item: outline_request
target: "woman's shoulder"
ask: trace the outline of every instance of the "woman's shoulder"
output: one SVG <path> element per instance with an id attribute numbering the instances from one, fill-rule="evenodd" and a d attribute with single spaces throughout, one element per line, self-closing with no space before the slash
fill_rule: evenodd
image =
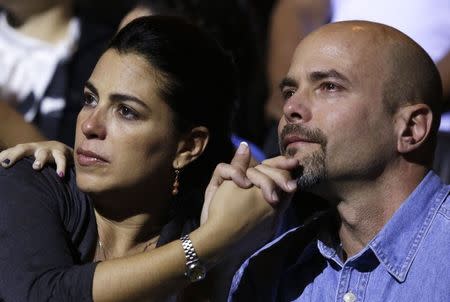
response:
<path id="1" fill-rule="evenodd" d="M 51 195 L 60 192 L 62 193 L 70 187 L 69 184 L 74 181 L 73 177 L 73 173 L 67 173 L 67 177 L 63 179 L 59 177 L 56 173 L 54 166 L 46 165 L 42 170 L 38 171 L 32 169 L 33 159 L 27 157 L 17 162 L 12 166 L 7 169 L 3 168 L 0 168 L 0 188 L 6 191 L 13 191 L 20 186 L 20 190 L 17 189 L 18 193 L 26 195 L 33 194 L 39 192 L 42 194 L 47 194 Z M 12 188 L 4 187 L 12 185 Z"/>
<path id="2" fill-rule="evenodd" d="M 77 188 L 73 168 L 68 170 L 64 178 L 59 177 L 52 166 L 46 167 L 39 171 L 32 170 L 33 159 L 28 158 L 21 160 L 8 169 L 0 168 L 0 213 L 17 220 L 22 221 L 27 217 L 33 217 L 33 220 L 63 227 L 65 234 L 71 238 L 67 240 L 72 242 L 72 247 L 77 250 L 81 263 L 87 257 L 90 247 L 96 239 L 96 227 L 95 216 L 92 203 L 88 196 Z"/>
<path id="3" fill-rule="evenodd" d="M 84 212 L 91 210 L 91 203 L 88 197 L 77 188 L 73 169 L 68 170 L 65 177 L 61 178 L 57 174 L 54 166 L 46 166 L 41 171 L 37 171 L 32 168 L 33 159 L 29 158 L 24 158 L 16 163 L 8 169 L 0 168 L 0 191 L 3 192 L 0 198 L 3 202 L 13 201 L 20 205 L 26 202 L 35 204 L 35 206 L 43 206 L 59 215 L 65 222 L 69 223 L 70 217 L 74 215 L 78 216 Z"/>

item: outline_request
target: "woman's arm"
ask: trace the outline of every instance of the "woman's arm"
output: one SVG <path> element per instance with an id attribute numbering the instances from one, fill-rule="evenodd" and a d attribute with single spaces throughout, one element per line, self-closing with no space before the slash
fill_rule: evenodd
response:
<path id="1" fill-rule="evenodd" d="M 76 265 L 68 248 L 67 235 L 62 225 L 61 213 L 55 205 L 58 192 L 48 188 L 47 183 L 62 182 L 56 175 L 50 176 L 47 168 L 43 173 L 47 178 L 35 173 L 31 187 L 24 175 L 29 175 L 29 170 L 21 176 L 14 169 L 0 171 L 0 188 L 9 192 L 0 196 L 0 232 L 7 235 L 0 250 L 3 256 L 0 261 L 2 274 L 8 273 L 8 278 L 2 278 L 0 292 L 16 301 L 36 301 L 45 300 L 66 301 L 81 301 L 93 297 L 94 301 L 159 301 L 180 291 L 189 283 L 184 275 L 186 262 L 181 244 L 178 240 L 154 250 L 137 255 L 118 259 L 105 261 L 97 264 Z M 208 270 L 223 263 L 233 255 L 246 256 L 255 249 L 271 236 L 270 230 L 273 225 L 277 210 L 265 202 L 259 189 L 255 187 L 244 190 L 229 182 L 224 182 L 216 191 L 204 209 L 207 213 L 201 227 L 189 234 L 199 257 Z M 18 167 L 27 170 L 22 161 Z"/>

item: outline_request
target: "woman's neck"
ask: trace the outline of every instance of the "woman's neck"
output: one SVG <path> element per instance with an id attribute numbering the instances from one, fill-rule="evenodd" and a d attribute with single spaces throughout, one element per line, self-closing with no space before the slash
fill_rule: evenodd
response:
<path id="1" fill-rule="evenodd" d="M 55 44 L 64 39 L 67 34 L 70 21 L 73 15 L 72 6 L 69 1 L 61 1 L 61 2 L 36 12 L 27 12 L 29 11 L 18 12 L 9 18 L 16 30 L 22 34 L 48 43 Z"/>
<path id="2" fill-rule="evenodd" d="M 135 199 L 131 202 L 129 197 L 128 200 L 117 202 L 117 200 L 107 202 L 103 200 L 101 202 L 97 200 L 94 201 L 97 226 L 98 229 L 99 239 L 110 258 L 115 258 L 135 254 L 154 247 L 157 244 L 155 239 L 159 236 L 163 226 L 167 223 L 169 218 L 170 202 L 167 200 L 158 201 L 154 200 L 150 201 L 140 202 Z"/>
<path id="3" fill-rule="evenodd" d="M 109 220 L 109 219 L 103 216 L 96 211 L 96 217 L 98 232 L 98 247 L 100 255 L 104 258 L 103 260 L 116 258 L 136 254 L 154 248 L 160 233 L 162 227 L 148 226 L 142 221 L 141 217 L 135 217 L 122 221 Z"/>

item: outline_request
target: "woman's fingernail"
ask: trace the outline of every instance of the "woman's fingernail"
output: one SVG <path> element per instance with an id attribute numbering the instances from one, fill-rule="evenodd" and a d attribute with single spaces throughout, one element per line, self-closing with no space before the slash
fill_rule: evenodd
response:
<path id="1" fill-rule="evenodd" d="M 2 161 L 2 165 L 4 166 L 8 166 L 11 162 L 10 159 L 5 159 Z"/>
<path id="2" fill-rule="evenodd" d="M 238 154 L 242 154 L 246 153 L 248 148 L 248 144 L 244 141 L 242 141 L 239 146 L 236 152 Z"/>
<path id="3" fill-rule="evenodd" d="M 35 161 L 33 164 L 33 168 L 35 169 L 39 169 L 41 167 L 41 163 L 39 161 Z"/>
<path id="4" fill-rule="evenodd" d="M 65 175 L 63 171 L 60 171 L 57 173 L 60 178 L 63 178 Z"/>

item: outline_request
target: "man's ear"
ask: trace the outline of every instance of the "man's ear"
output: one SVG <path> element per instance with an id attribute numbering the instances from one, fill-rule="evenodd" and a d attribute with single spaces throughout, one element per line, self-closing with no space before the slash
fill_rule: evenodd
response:
<path id="1" fill-rule="evenodd" d="M 403 154 L 412 152 L 420 147 L 429 137 L 432 125 L 433 115 L 429 106 L 420 102 L 419 104 L 408 105 L 403 107 L 400 107 L 395 117 L 396 121 L 395 121 L 397 133 L 397 146 L 398 152 Z"/>
<path id="2" fill-rule="evenodd" d="M 204 151 L 208 143 L 209 139 L 209 132 L 207 128 L 202 126 L 192 128 L 186 135 L 185 133 L 182 138 L 178 144 L 177 150 L 177 154 L 173 162 L 174 169 L 179 169 L 183 168 L 191 162 L 197 159 Z"/>

